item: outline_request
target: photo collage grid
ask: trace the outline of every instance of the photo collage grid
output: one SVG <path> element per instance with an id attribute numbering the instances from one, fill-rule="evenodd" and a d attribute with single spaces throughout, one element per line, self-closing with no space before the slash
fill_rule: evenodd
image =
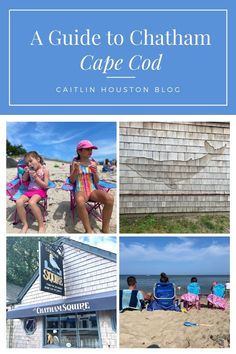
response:
<path id="1" fill-rule="evenodd" d="M 230 348 L 230 141 L 231 123 L 224 119 L 165 119 L 157 118 L 107 119 L 103 121 L 75 118 L 69 121 L 62 116 L 56 120 L 36 119 L 6 120 L 6 228 L 7 300 L 6 348 L 212 348 Z"/>

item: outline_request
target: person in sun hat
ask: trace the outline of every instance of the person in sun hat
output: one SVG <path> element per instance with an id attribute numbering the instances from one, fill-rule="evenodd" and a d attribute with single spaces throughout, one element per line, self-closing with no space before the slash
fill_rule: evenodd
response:
<path id="1" fill-rule="evenodd" d="M 70 178 L 71 183 L 75 183 L 76 202 L 78 209 L 79 216 L 82 222 L 85 229 L 86 233 L 93 233 L 89 220 L 89 218 L 85 203 L 89 200 L 102 203 L 104 205 L 102 219 L 102 233 L 109 233 L 109 226 L 113 208 L 114 200 L 112 195 L 102 190 L 99 190 L 95 187 L 99 180 L 96 161 L 92 157 L 92 153 L 94 149 L 99 149 L 91 141 L 87 140 L 83 140 L 78 143 L 76 148 L 77 156 L 73 160 Z"/>

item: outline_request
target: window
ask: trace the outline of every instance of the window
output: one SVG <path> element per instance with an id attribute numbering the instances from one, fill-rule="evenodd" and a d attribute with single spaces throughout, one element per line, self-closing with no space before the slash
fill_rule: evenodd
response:
<path id="1" fill-rule="evenodd" d="M 116 315 L 116 311 L 112 311 L 111 320 L 112 329 L 115 333 L 117 329 L 117 322 Z"/>
<path id="2" fill-rule="evenodd" d="M 100 347 L 100 343 L 98 333 L 96 313 L 88 313 L 84 314 L 68 314 L 56 316 L 47 316 L 45 320 L 45 346 L 55 347 L 76 348 L 76 347 L 85 348 L 96 348 Z"/>
<path id="3" fill-rule="evenodd" d="M 24 319 L 24 328 L 25 332 L 29 335 L 31 335 L 35 332 L 36 328 L 36 319 L 34 318 L 32 319 Z"/>

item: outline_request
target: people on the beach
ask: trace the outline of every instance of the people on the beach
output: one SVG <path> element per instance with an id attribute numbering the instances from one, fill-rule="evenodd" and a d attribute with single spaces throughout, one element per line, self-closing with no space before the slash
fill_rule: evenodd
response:
<path id="1" fill-rule="evenodd" d="M 185 307 L 187 311 L 194 307 L 200 310 L 200 294 L 201 290 L 196 277 L 192 277 L 190 282 L 187 287 L 187 293 L 181 295 L 181 299 L 184 303 L 184 307 Z"/>
<path id="2" fill-rule="evenodd" d="M 167 273 L 162 272 L 160 275 L 160 281 L 161 283 L 165 283 L 169 282 L 169 279 L 167 275 L 165 274 Z"/>
<path id="3" fill-rule="evenodd" d="M 40 208 L 38 204 L 40 200 L 47 197 L 47 191 L 49 179 L 49 172 L 43 161 L 42 157 L 35 151 L 31 151 L 25 154 L 24 158 L 26 165 L 22 179 L 24 183 L 29 182 L 27 190 L 21 197 L 16 200 L 17 213 L 23 225 L 21 233 L 26 233 L 28 230 L 27 214 L 25 208 L 25 203 L 28 203 L 32 213 L 35 217 L 38 223 L 38 233 L 45 233 L 45 227 L 42 214 Z"/>
<path id="4" fill-rule="evenodd" d="M 225 284 L 226 293 L 226 297 L 230 297 L 230 282 L 227 280 Z"/>
<path id="5" fill-rule="evenodd" d="M 217 283 L 217 281 L 213 281 L 211 287 L 211 293 L 213 293 L 213 289 L 214 287 Z"/>
<path id="6" fill-rule="evenodd" d="M 175 311 L 179 312 L 180 310 L 177 303 L 176 304 L 175 291 L 175 284 L 169 282 L 169 278 L 163 271 L 160 275 L 160 280 L 159 282 L 155 284 L 154 289 L 153 299 L 147 307 L 148 312 L 149 311 L 160 310 L 164 310 Z"/>
<path id="7" fill-rule="evenodd" d="M 110 172 L 112 170 L 112 166 L 109 160 L 110 159 L 105 159 L 102 170 L 102 172 Z"/>
<path id="8" fill-rule="evenodd" d="M 144 308 L 145 306 L 145 301 L 144 303 L 146 293 L 142 290 L 137 290 L 137 281 L 135 277 L 130 275 L 127 279 L 127 281 L 128 289 L 124 289 L 120 291 L 120 310 L 123 311 L 127 309 L 136 309 L 140 310 Z"/>
<path id="9" fill-rule="evenodd" d="M 225 310 L 226 309 L 228 308 L 228 304 L 226 299 L 225 298 L 225 286 L 222 284 L 215 281 L 212 283 L 211 292 L 212 293 L 207 296 L 208 306 L 209 307 L 214 307 Z"/>
<path id="10" fill-rule="evenodd" d="M 99 182 L 99 177 L 95 160 L 91 159 L 92 153 L 94 149 L 98 149 L 88 140 L 83 140 L 78 143 L 76 150 L 77 152 L 77 157 L 73 160 L 70 178 L 71 183 L 75 183 L 76 202 L 78 209 L 79 216 L 83 224 L 86 233 L 93 233 L 85 203 L 90 200 L 90 201 L 99 202 L 104 205 L 102 217 L 102 233 L 109 233 L 110 220 L 112 213 L 114 200 L 112 195 L 96 188 L 96 184 Z"/>

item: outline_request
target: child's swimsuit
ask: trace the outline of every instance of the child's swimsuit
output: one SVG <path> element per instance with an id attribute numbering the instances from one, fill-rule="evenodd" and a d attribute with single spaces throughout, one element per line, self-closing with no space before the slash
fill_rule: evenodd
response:
<path id="1" fill-rule="evenodd" d="M 34 195 L 38 195 L 42 198 L 45 198 L 47 195 L 45 190 L 35 182 L 34 178 L 30 176 L 30 181 L 28 187 L 28 191 L 23 194 L 29 198 L 30 198 Z M 45 167 L 41 167 L 37 172 L 37 174 L 43 181 L 44 179 L 45 171 Z"/>
<path id="2" fill-rule="evenodd" d="M 76 185 L 75 192 L 84 192 L 88 198 L 89 198 L 91 194 L 95 189 L 96 191 L 96 186 L 95 186 L 93 178 L 93 174 L 90 169 L 89 166 L 81 165 L 80 163 L 80 172 L 76 179 Z"/>

